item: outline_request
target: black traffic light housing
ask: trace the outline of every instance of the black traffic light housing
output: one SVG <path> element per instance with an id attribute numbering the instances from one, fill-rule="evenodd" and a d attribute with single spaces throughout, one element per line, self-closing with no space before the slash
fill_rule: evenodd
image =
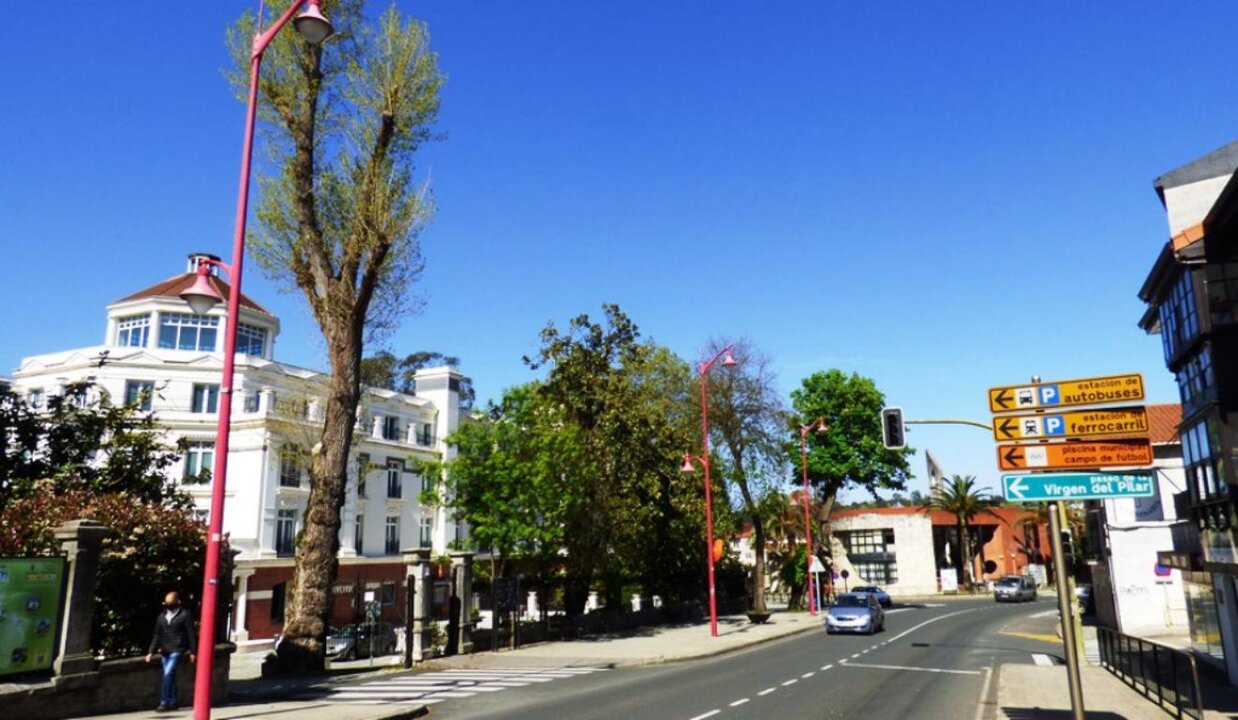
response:
<path id="1" fill-rule="evenodd" d="M 906 445 L 902 408 L 892 407 L 883 409 L 881 413 L 883 438 L 884 446 L 888 449 L 903 449 Z"/>

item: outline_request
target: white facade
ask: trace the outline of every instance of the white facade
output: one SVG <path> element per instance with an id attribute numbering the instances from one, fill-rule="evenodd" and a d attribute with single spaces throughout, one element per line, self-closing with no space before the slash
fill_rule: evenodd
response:
<path id="1" fill-rule="evenodd" d="M 831 549 L 835 572 L 848 571 L 847 587 L 876 584 L 893 596 L 936 594 L 938 589 L 933 543 L 932 523 L 929 516 L 921 512 L 907 512 L 893 513 L 876 510 L 872 512 L 847 511 L 831 519 Z M 897 578 L 890 583 L 879 577 L 871 577 L 853 562 L 840 538 L 842 534 L 857 531 L 874 531 L 882 533 L 893 542 L 881 542 L 883 553 L 888 556 L 888 562 L 896 568 Z"/>
<path id="2" fill-rule="evenodd" d="M 1158 457 L 1155 462 L 1157 496 L 1147 498 L 1108 499 L 1104 501 L 1106 544 L 1109 550 L 1104 572 L 1094 574 L 1098 593 L 1107 589 L 1113 600 L 1113 618 L 1104 617 L 1109 610 L 1101 602 L 1097 608 L 1103 619 L 1125 634 L 1144 636 L 1186 635 L 1189 629 L 1183 580 L 1179 569 L 1158 568 L 1157 553 L 1172 545 L 1171 527 L 1177 520 L 1172 500 L 1174 494 L 1186 490 L 1185 477 L 1180 452 L 1175 456 Z"/>
<path id="3" fill-rule="evenodd" d="M 211 481 L 197 472 L 213 465 L 225 314 L 222 304 L 205 316 L 195 316 L 175 293 L 188 276 L 182 274 L 107 307 L 104 344 L 24 358 L 12 379 L 13 388 L 36 403 L 61 392 L 65 384 L 90 379 L 118 403 L 145 394 L 168 443 L 188 443 L 182 459 L 168 471 L 185 485 L 204 518 L 210 507 Z M 256 569 L 291 565 L 292 544 L 302 525 L 308 493 L 308 456 L 317 442 L 328 377 L 322 373 L 288 365 L 272 359 L 280 321 L 247 299 L 240 311 L 243 337 L 236 356 L 231 432 L 223 526 L 233 549 L 239 550 L 237 569 L 240 597 L 246 598 L 246 581 Z M 445 554 L 453 541 L 464 540 L 464 528 L 457 527 L 447 508 L 422 506 L 418 497 L 425 487 L 412 462 L 438 460 L 450 454 L 444 440 L 459 423 L 458 373 L 449 366 L 418 371 L 415 396 L 374 388 L 365 389 L 359 410 L 342 520 L 340 557 L 343 564 L 401 563 L 399 550 L 410 547 L 431 547 L 434 555 Z M 244 628 L 244 603 L 238 627 Z"/>

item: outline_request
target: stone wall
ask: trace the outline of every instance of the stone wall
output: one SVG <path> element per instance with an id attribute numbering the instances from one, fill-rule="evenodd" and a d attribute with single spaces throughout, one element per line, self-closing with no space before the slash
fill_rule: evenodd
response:
<path id="1" fill-rule="evenodd" d="M 27 720 L 60 720 L 64 718 L 133 711 L 153 710 L 158 703 L 161 673 L 159 661 L 147 664 L 141 657 L 103 661 L 95 671 L 61 676 L 38 682 L 0 684 L 0 717 Z M 212 681 L 212 706 L 218 706 L 228 700 L 227 682 L 231 655 L 235 648 L 233 644 L 220 644 L 216 648 Z M 183 660 L 178 667 L 178 697 L 182 707 L 192 706 L 195 666 Z"/>

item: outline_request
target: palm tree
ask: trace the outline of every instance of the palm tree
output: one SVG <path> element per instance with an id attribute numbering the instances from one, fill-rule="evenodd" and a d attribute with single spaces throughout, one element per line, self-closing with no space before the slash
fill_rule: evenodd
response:
<path id="1" fill-rule="evenodd" d="M 1001 499 L 993 496 L 989 491 L 976 489 L 976 478 L 970 475 L 964 476 L 954 475 L 920 507 L 925 513 L 940 512 L 947 512 L 955 517 L 959 557 L 959 568 L 960 580 L 966 588 L 971 589 L 971 574 L 964 571 L 962 566 L 964 561 L 970 566 L 972 557 L 967 535 L 967 527 L 977 515 L 986 514 L 1001 519 L 992 509 L 1000 504 Z"/>

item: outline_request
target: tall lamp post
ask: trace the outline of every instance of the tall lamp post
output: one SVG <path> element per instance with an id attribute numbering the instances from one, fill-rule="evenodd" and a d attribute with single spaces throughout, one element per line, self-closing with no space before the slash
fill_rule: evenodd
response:
<path id="1" fill-rule="evenodd" d="M 286 11 L 264 32 L 260 27 L 252 42 L 249 89 L 236 213 L 232 261 L 230 265 L 209 259 L 199 260 L 195 284 L 181 294 L 195 314 L 205 314 L 223 299 L 207 278 L 212 266 L 223 269 L 231 279 L 227 309 L 222 376 L 219 395 L 217 435 L 212 475 L 212 487 L 198 648 L 200 653 L 196 669 L 193 708 L 193 720 L 208 720 L 210 716 L 219 571 L 232 400 L 235 349 L 239 317 L 243 260 L 259 73 L 263 53 L 280 30 L 290 21 L 307 42 L 319 44 L 333 33 L 333 26 L 321 13 L 318 0 L 292 0 Z"/>
<path id="2" fill-rule="evenodd" d="M 708 372 L 720 357 L 722 367 L 734 367 L 737 363 L 731 353 L 732 345 L 728 345 L 699 367 L 702 427 L 702 453 L 699 457 L 686 453 L 681 471 L 690 473 L 694 471 L 693 460 L 699 461 L 704 471 L 704 478 L 707 542 L 708 584 L 711 636 L 717 637 L 717 619 L 713 528 L 712 523 L 711 479 L 710 475 L 707 397 L 706 381 Z"/>
<path id="3" fill-rule="evenodd" d="M 811 571 L 813 552 L 810 492 L 808 475 L 807 456 L 807 437 L 809 432 L 824 433 L 829 428 L 821 417 L 811 423 L 800 427 L 801 456 L 802 464 L 803 490 L 801 501 L 804 507 L 806 547 L 806 571 L 807 597 L 810 615 L 816 616 L 819 598 L 815 597 L 813 580 Z"/>

